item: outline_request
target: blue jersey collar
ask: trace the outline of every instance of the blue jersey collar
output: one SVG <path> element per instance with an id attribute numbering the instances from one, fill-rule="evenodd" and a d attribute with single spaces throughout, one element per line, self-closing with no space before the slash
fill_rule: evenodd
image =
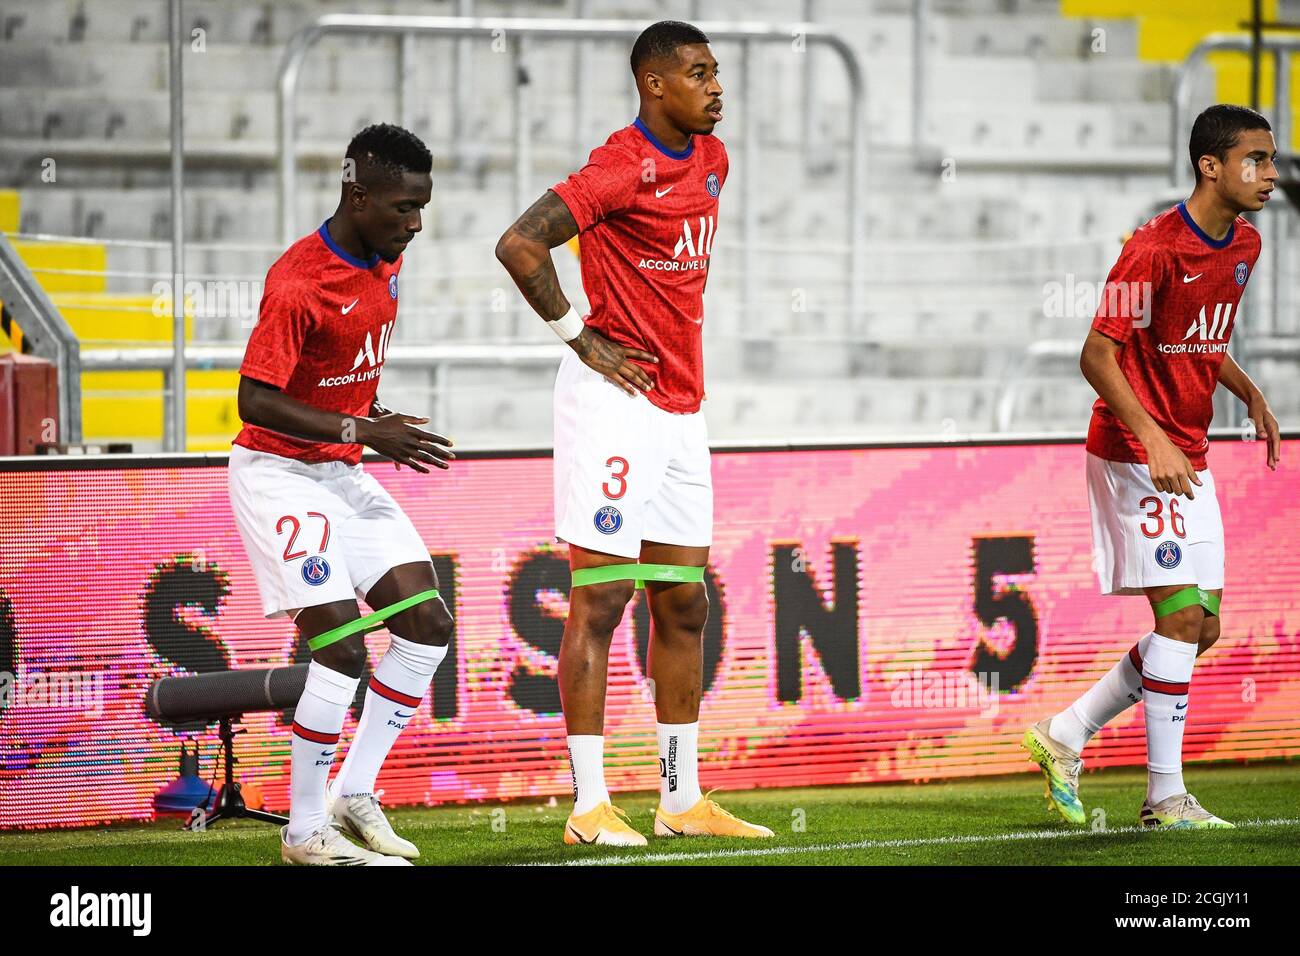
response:
<path id="1" fill-rule="evenodd" d="M 692 154 L 694 145 L 694 137 L 690 136 L 684 150 L 679 151 L 671 150 L 653 135 L 638 116 L 633 124 L 653 146 L 668 157 L 679 160 L 686 159 Z"/>
<path id="2" fill-rule="evenodd" d="M 354 267 L 362 269 L 370 269 L 379 262 L 379 254 L 373 254 L 369 260 L 359 258 L 348 253 L 335 242 L 329 232 L 327 227 L 330 220 L 328 219 L 318 228 L 318 234 L 330 250 L 343 261 Z"/>
<path id="3" fill-rule="evenodd" d="M 1185 207 L 1185 202 L 1180 202 L 1177 208 L 1185 223 L 1205 244 L 1214 249 L 1223 249 L 1233 241 L 1235 230 L 1235 221 L 1230 227 L 1224 238 L 1220 240 L 1213 239 L 1198 226 Z"/>

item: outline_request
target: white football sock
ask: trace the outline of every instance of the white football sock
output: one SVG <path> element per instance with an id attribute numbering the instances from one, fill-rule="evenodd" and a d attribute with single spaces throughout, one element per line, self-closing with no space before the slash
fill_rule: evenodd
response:
<path id="1" fill-rule="evenodd" d="M 390 647 L 376 668 L 368 686 L 362 717 L 332 790 L 339 796 L 373 793 L 378 773 L 398 737 L 418 708 L 439 665 L 446 655 L 449 647 L 421 644 L 392 634 Z"/>
<path id="2" fill-rule="evenodd" d="M 1141 676 L 1142 662 L 1152 634 L 1149 633 L 1141 638 L 1133 648 L 1065 710 L 1053 718 L 1049 731 L 1050 737 L 1079 753 L 1087 743 L 1102 727 L 1141 699 Z"/>
<path id="3" fill-rule="evenodd" d="M 687 724 L 656 724 L 660 765 L 661 789 L 660 807 L 669 813 L 682 813 L 696 804 L 702 796 L 698 782 L 697 769 L 697 750 L 699 721 Z"/>
<path id="4" fill-rule="evenodd" d="M 603 769 L 603 735 L 568 735 L 567 739 L 574 786 L 574 815 L 579 816 L 590 811 L 600 804 L 610 800 L 605 781 Z"/>
<path id="5" fill-rule="evenodd" d="M 329 821 L 326 803 L 326 785 L 348 707 L 354 699 L 359 678 L 351 678 L 313 660 L 309 666 L 304 690 L 296 706 L 291 741 L 291 792 L 290 817 L 286 838 L 290 845 L 300 844 Z"/>
<path id="6" fill-rule="evenodd" d="M 1197 645 L 1153 634 L 1144 657 L 1142 686 L 1147 735 L 1148 801 L 1152 806 L 1169 797 L 1185 791 L 1182 775 L 1182 744 L 1187 713 L 1189 686 L 1196 658 Z"/>

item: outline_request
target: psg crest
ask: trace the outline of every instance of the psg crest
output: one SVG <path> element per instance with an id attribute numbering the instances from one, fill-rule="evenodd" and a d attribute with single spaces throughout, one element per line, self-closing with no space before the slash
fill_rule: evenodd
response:
<path id="1" fill-rule="evenodd" d="M 1235 280 L 1238 285 L 1245 285 L 1248 275 L 1248 265 L 1243 261 L 1236 264 L 1234 275 Z"/>
<path id="2" fill-rule="evenodd" d="M 716 174 L 711 172 L 706 179 L 706 187 L 708 192 L 711 196 L 716 198 L 719 194 L 720 190 L 720 182 L 719 178 Z"/>
<path id="3" fill-rule="evenodd" d="M 1181 560 L 1181 549 L 1175 542 L 1167 540 L 1160 543 L 1157 547 L 1155 554 L 1157 562 L 1165 569 L 1172 569 L 1177 567 Z"/>
<path id="4" fill-rule="evenodd" d="M 396 300 L 398 296 L 398 278 L 395 274 L 390 276 L 388 286 L 390 298 Z"/>
<path id="5" fill-rule="evenodd" d="M 330 567 L 327 561 L 318 555 L 310 556 L 304 563 L 301 572 L 304 582 L 309 585 L 316 586 L 323 584 L 330 578 Z"/>
<path id="6" fill-rule="evenodd" d="M 597 511 L 594 518 L 594 523 L 597 530 L 604 534 L 614 534 L 620 529 L 622 522 L 622 516 L 618 509 L 612 506 L 604 506 Z"/>

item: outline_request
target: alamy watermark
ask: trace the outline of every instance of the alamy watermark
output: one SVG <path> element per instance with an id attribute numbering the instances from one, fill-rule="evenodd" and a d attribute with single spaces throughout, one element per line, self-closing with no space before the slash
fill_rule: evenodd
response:
<path id="1" fill-rule="evenodd" d="M 909 671 L 902 671 L 891 675 L 890 703 L 894 708 L 948 709 L 977 709 L 981 717 L 992 717 L 997 715 L 1000 703 L 1000 675 L 996 673 L 976 673 L 965 670 L 926 670 L 918 665 Z"/>
<path id="2" fill-rule="evenodd" d="M 98 716 L 103 712 L 103 672 L 63 671 L 46 673 L 19 666 L 16 672 L 0 671 L 0 711 L 12 706 L 50 708 L 77 711 L 89 716 Z"/>
<path id="3" fill-rule="evenodd" d="M 152 316 L 160 318 L 173 316 L 173 289 L 179 284 L 183 291 L 185 313 L 206 318 L 239 318 L 243 327 L 250 328 L 255 325 L 263 290 L 262 280 L 210 280 L 206 281 L 190 280 L 177 283 L 173 280 L 159 280 L 154 283 L 151 290 L 153 297 L 151 308 Z"/>
<path id="4" fill-rule="evenodd" d="M 57 928 L 102 927 L 118 927 L 130 929 L 135 937 L 149 936 L 151 932 L 152 894 L 147 892 L 102 892 L 82 891 L 78 885 L 72 885 L 69 891 L 56 893 L 50 897 L 49 925 Z"/>
<path id="5" fill-rule="evenodd" d="M 1147 328 L 1151 321 L 1151 305 L 1153 298 L 1153 285 L 1150 281 L 1134 282 L 1101 282 L 1077 279 L 1073 273 L 1067 273 L 1064 281 L 1050 281 L 1043 285 L 1043 315 L 1048 318 L 1081 318 L 1090 320 L 1100 313 L 1105 316 L 1131 320 L 1134 328 Z"/>

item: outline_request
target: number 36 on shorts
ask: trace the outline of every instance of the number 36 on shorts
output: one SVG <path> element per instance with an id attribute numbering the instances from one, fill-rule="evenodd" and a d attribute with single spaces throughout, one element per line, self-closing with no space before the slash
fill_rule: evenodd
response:
<path id="1" fill-rule="evenodd" d="M 1146 515 L 1140 526 L 1144 535 L 1149 538 L 1159 538 L 1165 534 L 1166 518 L 1163 499 L 1153 495 L 1141 499 L 1138 506 Z M 1169 532 L 1180 538 L 1186 538 L 1186 528 L 1183 516 L 1179 510 L 1177 498 L 1171 497 L 1168 501 L 1167 514 Z"/>

